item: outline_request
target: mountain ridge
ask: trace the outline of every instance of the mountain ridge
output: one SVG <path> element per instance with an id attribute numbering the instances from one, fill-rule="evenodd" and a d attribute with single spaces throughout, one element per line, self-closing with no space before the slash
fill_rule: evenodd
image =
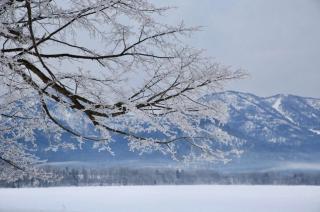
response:
<path id="1" fill-rule="evenodd" d="M 272 167 L 272 164 L 280 162 L 285 163 L 297 162 L 299 163 L 320 162 L 320 99 L 308 97 L 303 97 L 295 95 L 287 95 L 279 94 L 268 97 L 262 97 L 249 93 L 233 91 L 226 91 L 206 95 L 202 98 L 206 101 L 221 101 L 226 105 L 229 118 L 223 125 L 219 125 L 212 123 L 206 123 L 207 127 L 217 127 L 231 135 L 236 139 L 244 141 L 243 149 L 245 153 L 239 158 L 234 158 L 232 162 L 227 167 L 248 167 L 252 165 L 259 167 Z M 149 153 L 142 155 L 130 152 L 125 147 L 125 141 L 119 139 L 112 147 L 117 156 L 111 156 L 106 153 L 99 153 L 86 147 L 83 151 L 59 152 L 55 155 L 51 152 L 42 153 L 40 157 L 49 159 L 49 162 L 82 160 L 83 161 L 119 161 L 134 160 L 142 163 L 162 160 L 166 163 L 170 160 L 168 156 L 164 156 L 159 153 Z"/>

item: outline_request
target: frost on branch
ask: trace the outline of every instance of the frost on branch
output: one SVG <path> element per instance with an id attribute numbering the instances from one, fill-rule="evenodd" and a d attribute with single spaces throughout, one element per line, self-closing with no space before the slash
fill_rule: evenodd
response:
<path id="1" fill-rule="evenodd" d="M 17 169 L 37 163 L 35 158 L 29 154 L 29 147 L 37 148 L 35 132 L 42 132 L 51 136 L 51 144 L 48 148 L 54 150 L 65 147 L 78 149 L 85 142 L 91 142 L 95 149 L 112 151 L 109 146 L 116 136 L 122 136 L 127 139 L 129 148 L 134 151 L 160 151 L 179 160 L 226 160 L 226 156 L 239 153 L 232 137 L 217 127 L 226 120 L 224 107 L 221 103 L 204 101 L 200 96 L 220 90 L 225 81 L 243 77 L 242 71 L 232 71 L 227 67 L 214 63 L 211 58 L 204 57 L 202 51 L 192 48 L 182 41 L 198 28 L 185 27 L 183 23 L 173 26 L 157 22 L 158 17 L 167 13 L 170 8 L 157 8 L 146 0 L 71 0 L 62 2 L 49 0 L 6 0 L 0 2 L 0 40 L 2 48 L 0 54 L 0 135 L 1 141 L 0 145 L 2 162 L 8 165 L 17 164 L 12 169 Z M 64 142 L 60 136 L 66 132 L 79 140 L 79 145 Z M 203 124 L 209 122 L 214 125 L 213 129 L 209 129 Z"/>

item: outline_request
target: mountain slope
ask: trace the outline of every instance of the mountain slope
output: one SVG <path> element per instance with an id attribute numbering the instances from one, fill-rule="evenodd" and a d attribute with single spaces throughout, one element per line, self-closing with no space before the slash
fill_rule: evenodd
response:
<path id="1" fill-rule="evenodd" d="M 224 125 L 219 125 L 209 122 L 204 122 L 204 128 L 217 127 L 231 135 L 235 139 L 244 141 L 243 149 L 244 153 L 239 159 L 235 159 L 228 165 L 222 167 L 227 168 L 247 169 L 251 168 L 256 169 L 257 167 L 269 168 L 279 163 L 309 163 L 320 162 L 320 99 L 309 98 L 290 95 L 277 95 L 265 98 L 256 96 L 252 94 L 232 91 L 212 94 L 202 97 L 206 101 L 221 101 L 225 103 L 228 109 L 229 119 Z M 141 156 L 128 151 L 125 141 L 120 139 L 112 145 L 112 147 L 117 156 L 112 156 L 105 152 L 99 153 L 88 146 L 84 146 L 83 151 L 58 151 L 57 153 L 47 152 L 40 152 L 41 157 L 50 159 L 48 161 L 69 161 L 73 160 L 90 161 L 117 161 L 138 160 L 142 163 L 146 162 L 151 163 L 170 159 L 158 153 L 146 154 Z M 214 166 L 219 168 L 219 165 Z"/>
<path id="2" fill-rule="evenodd" d="M 214 101 L 219 100 L 224 102 L 228 106 L 229 119 L 223 128 L 232 134 L 252 142 L 259 142 L 268 144 L 273 143 L 281 143 L 287 145 L 299 145 L 302 143 L 319 141 L 320 139 L 318 132 L 320 128 L 320 107 L 316 106 L 320 104 L 320 100 L 289 95 L 278 95 L 266 98 L 259 97 L 251 94 L 230 91 L 228 92 L 220 93 L 206 96 L 207 101 Z"/>

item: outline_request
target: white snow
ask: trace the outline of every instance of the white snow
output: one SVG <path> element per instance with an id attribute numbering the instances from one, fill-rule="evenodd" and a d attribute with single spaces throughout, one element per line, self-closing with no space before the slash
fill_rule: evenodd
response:
<path id="1" fill-rule="evenodd" d="M 320 135 L 320 130 L 310 129 L 310 131 L 316 134 Z"/>
<path id="2" fill-rule="evenodd" d="M 312 186 L 129 186 L 127 187 L 76 187 L 11 189 L 0 189 L 0 212 L 104 212 L 108 211 L 127 212 L 203 212 L 258 212 L 320 212 L 320 187 Z"/>
<path id="3" fill-rule="evenodd" d="M 282 100 L 280 96 L 279 99 L 278 97 L 272 106 L 275 110 L 280 111 L 282 110 L 280 110 L 281 100 Z"/>
<path id="4" fill-rule="evenodd" d="M 296 124 L 291 117 L 290 117 L 282 110 L 281 105 L 282 98 L 280 96 L 279 99 L 278 97 L 272 106 L 273 108 L 286 118 L 286 119 L 290 121 L 291 123 Z"/>
<path id="5" fill-rule="evenodd" d="M 316 108 L 314 109 L 320 110 L 320 99 L 308 98 L 306 98 L 306 100 L 310 106 Z"/>

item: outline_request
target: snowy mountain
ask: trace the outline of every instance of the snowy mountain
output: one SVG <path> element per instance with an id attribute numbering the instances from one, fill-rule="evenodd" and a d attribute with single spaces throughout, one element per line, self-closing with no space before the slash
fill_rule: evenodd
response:
<path id="1" fill-rule="evenodd" d="M 219 100 L 225 103 L 228 108 L 229 118 L 226 124 L 220 128 L 237 138 L 241 139 L 245 141 L 244 150 L 245 151 L 241 158 L 234 160 L 234 166 L 238 166 L 248 168 L 250 165 L 252 168 L 259 167 L 270 168 L 276 166 L 295 163 L 316 163 L 320 161 L 320 99 L 302 97 L 291 95 L 277 95 L 269 97 L 259 97 L 252 94 L 230 91 L 204 96 L 207 101 L 214 101 Z"/>
<path id="2" fill-rule="evenodd" d="M 228 166 L 222 165 L 223 169 L 229 168 L 243 170 L 262 168 L 266 169 L 281 165 L 291 164 L 307 164 L 320 162 L 320 99 L 302 97 L 291 95 L 277 95 L 269 97 L 259 97 L 252 94 L 232 91 L 212 94 L 203 97 L 205 101 L 221 101 L 225 103 L 228 109 L 229 118 L 226 123 L 222 125 L 218 125 L 209 122 L 205 122 L 206 127 L 211 124 L 214 127 L 218 127 L 229 134 L 234 138 L 244 142 L 243 146 L 244 154 L 239 158 L 235 158 Z M 114 161 L 124 164 L 129 160 L 137 160 L 141 163 L 157 163 L 164 160 L 168 162 L 169 158 L 163 156 L 158 153 L 146 154 L 141 156 L 128 151 L 125 142 L 119 138 L 119 142 L 115 142 L 112 147 L 117 156 L 112 156 L 105 152 L 98 153 L 94 150 L 84 147 L 83 151 L 62 151 L 54 153 L 50 152 L 43 152 L 40 154 L 43 158 L 47 158 L 51 161 L 109 161 Z"/>
<path id="3" fill-rule="evenodd" d="M 224 102 L 228 106 L 229 120 L 222 128 L 232 135 L 250 142 L 271 145 L 276 143 L 291 146 L 296 146 L 320 143 L 320 99 L 307 98 L 290 95 L 280 95 L 264 98 L 250 94 L 230 91 L 228 92 L 221 93 L 205 96 L 206 101 L 214 101 L 219 100 Z"/>

